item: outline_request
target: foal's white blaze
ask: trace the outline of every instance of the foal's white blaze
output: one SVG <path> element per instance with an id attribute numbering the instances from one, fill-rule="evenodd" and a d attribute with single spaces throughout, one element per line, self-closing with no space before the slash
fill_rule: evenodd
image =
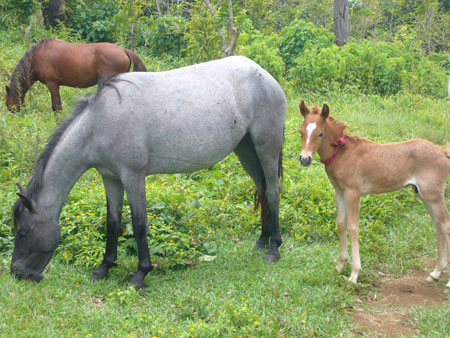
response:
<path id="1" fill-rule="evenodd" d="M 307 139 L 306 144 L 309 144 L 310 137 L 313 131 L 317 128 L 317 125 L 314 121 L 313 123 L 309 123 L 306 128 L 308 134 L 307 135 Z"/>

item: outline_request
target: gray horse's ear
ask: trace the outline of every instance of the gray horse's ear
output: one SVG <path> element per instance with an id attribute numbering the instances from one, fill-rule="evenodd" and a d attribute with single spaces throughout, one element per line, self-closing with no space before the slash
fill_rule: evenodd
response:
<path id="1" fill-rule="evenodd" d="M 301 100 L 299 107 L 301 115 L 304 117 L 308 114 L 310 113 L 309 109 L 308 109 L 303 100 Z"/>
<path id="2" fill-rule="evenodd" d="M 26 190 L 21 184 L 17 183 L 16 184 L 17 186 L 20 192 L 21 193 L 17 193 L 18 196 L 26 208 L 31 212 L 33 212 L 34 211 L 33 202 L 30 198 L 26 196 Z"/>
<path id="3" fill-rule="evenodd" d="M 324 104 L 321 111 L 321 114 L 324 120 L 325 119 L 329 116 L 329 106 L 326 104 Z"/>

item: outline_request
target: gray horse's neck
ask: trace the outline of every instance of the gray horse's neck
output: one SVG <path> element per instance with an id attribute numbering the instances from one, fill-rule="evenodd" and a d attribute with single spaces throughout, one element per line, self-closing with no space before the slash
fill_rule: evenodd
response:
<path id="1" fill-rule="evenodd" d="M 37 202 L 40 209 L 51 219 L 58 218 L 64 203 L 70 191 L 82 174 L 90 168 L 85 159 L 89 156 L 83 152 L 83 147 L 78 143 L 71 141 L 70 137 L 62 139 L 56 146 L 51 155 L 46 166 L 42 179 L 41 188 L 38 195 Z M 70 133 L 83 134 L 75 130 L 76 127 L 68 132 Z"/>

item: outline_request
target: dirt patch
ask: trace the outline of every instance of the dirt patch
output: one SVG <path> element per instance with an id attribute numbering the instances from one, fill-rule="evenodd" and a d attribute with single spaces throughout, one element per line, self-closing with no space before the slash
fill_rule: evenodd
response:
<path id="1" fill-rule="evenodd" d="M 352 320 L 360 329 L 352 331 L 362 336 L 371 337 L 399 337 L 415 335 L 419 333 L 408 323 L 407 316 L 410 307 L 424 307 L 437 305 L 450 300 L 444 292 L 444 287 L 435 283 L 429 283 L 425 281 L 429 273 L 423 271 L 414 270 L 399 278 L 393 278 L 386 276 L 382 278 L 379 289 L 373 298 L 367 297 L 363 300 L 353 309 Z M 449 275 L 444 275 L 440 277 L 446 281 Z"/>

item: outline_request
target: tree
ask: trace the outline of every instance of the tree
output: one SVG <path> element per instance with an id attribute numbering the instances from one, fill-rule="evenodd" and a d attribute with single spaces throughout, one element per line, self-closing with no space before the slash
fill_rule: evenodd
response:
<path id="1" fill-rule="evenodd" d="M 335 41 L 336 45 L 341 46 L 347 42 L 349 38 L 348 20 L 349 12 L 349 7 L 348 0 L 334 0 L 334 27 Z"/>
<path id="2" fill-rule="evenodd" d="M 42 0 L 42 12 L 44 19 L 44 23 L 47 28 L 53 27 L 57 27 L 61 23 L 65 22 L 67 19 L 65 11 L 66 9 L 66 5 L 65 0 Z"/>
<path id="3" fill-rule="evenodd" d="M 224 57 L 235 55 L 239 36 L 240 30 L 234 26 L 233 12 L 232 5 L 232 1 L 228 0 L 228 24 L 226 37 L 220 24 L 217 22 L 216 27 L 222 41 L 222 51 L 221 56 Z M 217 21 L 217 17 L 213 8 L 209 0 L 204 0 L 204 1 L 214 20 Z"/>

